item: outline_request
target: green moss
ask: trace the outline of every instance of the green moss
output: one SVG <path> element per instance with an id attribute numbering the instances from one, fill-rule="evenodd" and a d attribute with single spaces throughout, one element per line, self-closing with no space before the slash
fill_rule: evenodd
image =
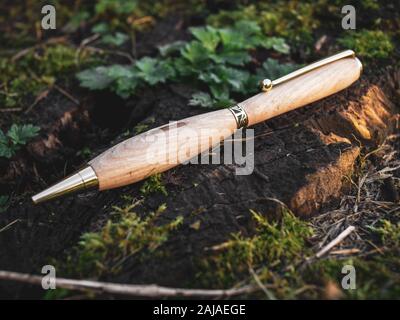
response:
<path id="1" fill-rule="evenodd" d="M 84 50 L 78 55 L 77 49 L 71 46 L 62 44 L 44 46 L 37 49 L 32 49 L 20 58 L 16 60 L 8 57 L 4 57 L 0 58 L 0 107 L 23 107 L 31 103 L 36 96 L 56 81 L 65 81 L 69 78 L 71 74 L 77 71 L 82 67 L 86 67 L 91 66 L 100 62 L 99 56 L 95 56 Z"/>
<path id="2" fill-rule="evenodd" d="M 143 218 L 139 217 L 133 210 L 138 202 L 135 202 L 122 208 L 114 207 L 114 212 L 112 212 L 112 218 L 98 231 L 83 234 L 79 243 L 68 258 L 66 262 L 59 262 L 62 275 L 97 278 L 104 276 L 117 273 L 120 269 L 127 258 L 134 256 L 139 261 L 143 258 L 145 252 L 153 254 L 168 238 L 169 233 L 174 230 L 181 224 L 184 219 L 180 216 L 168 223 L 163 225 L 156 225 L 155 221 L 162 213 L 166 209 L 166 205 L 162 205 L 154 212 L 149 213 Z"/>
<path id="3" fill-rule="evenodd" d="M 392 251 L 377 255 L 370 258 L 354 258 L 341 260 L 333 259 L 327 259 L 318 261 L 311 265 L 303 272 L 302 277 L 304 282 L 324 288 L 324 285 L 329 281 L 334 282 L 339 289 L 341 286 L 342 279 L 346 275 L 341 272 L 344 265 L 354 265 L 355 273 L 355 279 L 356 289 L 341 289 L 343 299 L 397 299 L 400 293 L 400 277 L 398 271 L 400 268 L 400 260 L 399 255 Z M 314 297 L 323 297 L 323 291 L 318 294 Z M 308 298 L 311 296 L 304 296 Z"/>
<path id="4" fill-rule="evenodd" d="M 216 247 L 215 250 L 221 252 L 210 256 L 204 260 L 199 262 L 200 267 L 200 271 L 197 276 L 198 283 L 204 286 L 217 288 L 226 287 L 230 287 L 249 277 L 249 268 L 255 269 L 260 269 L 259 277 L 262 282 L 274 282 L 279 279 L 278 272 L 285 269 L 289 272 L 293 269 L 295 264 L 302 260 L 304 254 L 308 252 L 305 242 L 314 232 L 307 222 L 302 221 L 294 216 L 291 212 L 283 209 L 282 219 L 278 222 L 270 222 L 263 216 L 253 211 L 252 212 L 256 225 L 256 234 L 251 237 L 245 237 L 239 234 L 235 234 L 232 239 L 225 243 Z M 282 283 L 284 279 L 280 279 L 280 286 L 287 288 L 287 279 Z"/>
<path id="5" fill-rule="evenodd" d="M 151 176 L 145 181 L 140 189 L 140 192 L 145 196 L 146 196 L 152 193 L 160 192 L 166 196 L 168 195 L 166 188 L 163 184 L 162 177 L 162 173 L 158 173 Z"/>
<path id="6" fill-rule="evenodd" d="M 337 41 L 345 48 L 348 49 L 353 49 L 358 55 L 362 57 L 371 59 L 388 58 L 392 54 L 394 50 L 394 46 L 391 39 L 390 35 L 381 31 L 374 31 L 362 30 L 364 31 L 349 32 L 342 38 Z"/>
<path id="7" fill-rule="evenodd" d="M 237 20 L 245 19 L 251 21 L 255 21 L 263 30 L 266 35 L 281 36 L 287 38 L 293 43 L 300 43 L 303 45 L 310 45 L 313 40 L 313 33 L 320 25 L 320 21 L 316 17 L 316 12 L 319 6 L 314 3 L 310 3 L 294 1 L 271 3 L 266 4 L 261 2 L 260 3 L 242 7 L 238 10 L 228 11 L 223 10 L 216 14 L 210 16 L 207 20 L 209 24 L 220 27 L 233 24 Z"/>
<path id="8" fill-rule="evenodd" d="M 384 219 L 379 222 L 379 226 L 377 227 L 371 227 L 370 229 L 374 232 L 379 236 L 381 241 L 385 246 L 392 247 L 400 247 L 400 222 L 397 222 L 397 223 Z"/>
<path id="9" fill-rule="evenodd" d="M 327 283 L 332 283 L 336 285 L 340 298 L 347 299 L 390 299 L 397 298 L 400 293 L 400 263 L 399 244 L 400 224 L 391 223 L 386 220 L 379 223 L 377 227 L 370 230 L 381 238 L 383 246 L 383 253 L 372 255 L 365 258 L 359 257 L 348 259 L 327 258 L 310 260 L 309 264 L 307 257 L 315 256 L 313 250 L 307 246 L 306 242 L 313 234 L 313 230 L 307 222 L 300 220 L 285 210 L 280 222 L 269 222 L 265 217 L 253 212 L 253 217 L 256 223 L 256 234 L 251 237 L 245 237 L 239 234 L 234 234 L 231 240 L 213 247 L 212 253 L 198 264 L 199 271 L 196 277 L 195 286 L 200 286 L 219 288 L 223 287 L 228 288 L 242 283 L 255 282 L 250 270 L 256 270 L 259 280 L 269 288 L 268 297 L 286 299 L 298 298 L 307 299 L 319 299 L 329 297 Z M 356 273 L 356 290 L 342 290 L 341 283 L 345 274 L 341 272 L 344 265 L 354 265 Z M 265 298 L 265 293 L 261 291 L 248 297 L 255 298 Z"/>

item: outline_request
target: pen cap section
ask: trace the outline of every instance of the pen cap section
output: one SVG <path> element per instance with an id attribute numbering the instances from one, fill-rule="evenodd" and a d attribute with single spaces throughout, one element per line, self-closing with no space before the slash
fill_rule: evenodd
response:
<path id="1" fill-rule="evenodd" d="M 237 124 L 233 115 L 228 109 L 224 109 L 188 118 L 162 126 L 126 140 L 122 142 L 101 154 L 89 163 L 95 172 L 98 178 L 100 190 L 110 189 L 139 181 L 153 174 L 165 171 L 189 160 L 201 153 L 218 144 L 236 131 Z"/>
<path id="2" fill-rule="evenodd" d="M 247 111 L 250 126 L 306 105 L 338 92 L 344 89 L 352 84 L 360 77 L 362 70 L 361 62 L 356 58 L 350 57 L 341 59 L 318 68 L 274 87 L 270 91 L 261 93 L 244 101 L 240 105 Z"/>

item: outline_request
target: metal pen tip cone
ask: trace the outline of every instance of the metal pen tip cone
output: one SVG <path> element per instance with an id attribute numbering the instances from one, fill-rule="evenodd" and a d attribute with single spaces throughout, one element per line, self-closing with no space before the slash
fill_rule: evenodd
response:
<path id="1" fill-rule="evenodd" d="M 98 184 L 98 179 L 93 169 L 89 166 L 75 173 L 32 197 L 32 201 L 36 204 L 55 198 L 78 191 L 79 190 L 97 186 Z"/>

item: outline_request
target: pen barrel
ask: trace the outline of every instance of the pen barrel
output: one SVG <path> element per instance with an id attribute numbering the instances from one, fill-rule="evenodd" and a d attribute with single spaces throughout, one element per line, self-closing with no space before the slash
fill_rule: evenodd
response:
<path id="1" fill-rule="evenodd" d="M 100 190 L 110 189 L 139 181 L 153 174 L 165 171 L 189 160 L 219 143 L 224 139 L 232 135 L 237 130 L 237 124 L 231 112 L 227 108 L 173 122 L 130 138 L 109 149 L 89 162 L 97 176 Z"/>
<path id="2" fill-rule="evenodd" d="M 348 57 L 332 62 L 274 87 L 270 91 L 260 93 L 238 104 L 246 111 L 248 118 L 248 125 L 253 125 L 311 103 L 338 92 L 346 88 L 356 81 L 360 77 L 362 70 L 362 63 L 355 57 Z"/>
<path id="3" fill-rule="evenodd" d="M 186 161 L 216 145 L 236 131 L 238 124 L 233 112 L 228 109 L 223 109 L 173 122 L 125 140 L 101 154 L 88 163 L 98 176 L 99 189 L 104 190 L 122 186 L 139 181 L 153 174 L 168 170 Z M 252 125 L 313 102 L 335 93 L 349 86 L 359 78 L 362 70 L 361 64 L 357 58 L 351 57 L 338 60 L 273 87 L 269 92 L 263 92 L 238 104 L 246 111 L 248 118 L 248 125 Z"/>

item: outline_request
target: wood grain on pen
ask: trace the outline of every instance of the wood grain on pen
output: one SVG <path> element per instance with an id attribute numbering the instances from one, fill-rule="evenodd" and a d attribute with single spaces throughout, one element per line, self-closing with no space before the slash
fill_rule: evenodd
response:
<path id="1" fill-rule="evenodd" d="M 236 121 L 229 109 L 224 109 L 184 119 L 149 131 L 124 141 L 101 154 L 89 162 L 98 177 L 100 191 L 129 184 L 143 179 L 155 173 L 162 172 L 188 160 L 219 143 L 236 131 Z M 349 86 L 359 78 L 362 68 L 357 58 L 345 58 L 329 64 L 274 87 L 271 91 L 261 93 L 239 104 L 247 111 L 249 119 L 249 125 L 252 125 L 313 102 L 335 93 Z"/>
<path id="2" fill-rule="evenodd" d="M 227 109 L 223 109 L 209 113 L 188 118 L 159 127 L 124 141 L 101 154 L 88 163 L 94 170 L 99 180 L 99 189 L 103 190 L 125 185 L 145 178 L 155 173 L 161 172 L 165 171 L 186 161 L 215 145 L 235 132 L 236 128 L 236 122 L 231 112 Z"/>
<path id="3" fill-rule="evenodd" d="M 326 65 L 294 79 L 279 85 L 268 92 L 262 92 L 248 99 L 243 102 L 239 103 L 247 112 L 249 119 L 249 126 L 266 120 L 306 105 L 342 90 L 349 86 L 359 78 L 362 71 L 362 66 L 360 62 L 357 58 L 345 58 Z"/>

